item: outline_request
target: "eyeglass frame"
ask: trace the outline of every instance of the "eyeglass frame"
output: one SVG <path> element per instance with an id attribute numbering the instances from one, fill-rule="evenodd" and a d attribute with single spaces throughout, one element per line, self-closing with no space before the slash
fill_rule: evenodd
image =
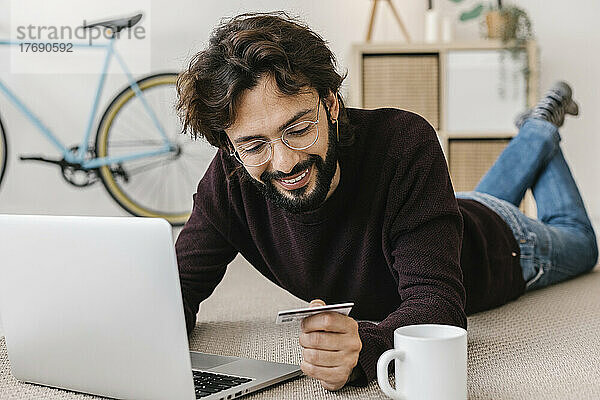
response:
<path id="1" fill-rule="evenodd" d="M 267 159 L 262 163 L 254 165 L 247 165 L 242 161 L 238 151 L 232 143 L 233 151 L 228 155 L 234 158 L 243 165 L 249 167 L 256 167 L 261 166 L 269 162 L 272 158 L 274 150 L 273 147 L 273 143 L 280 141 L 287 147 L 293 150 L 298 150 L 296 151 L 304 150 L 314 145 L 317 141 L 319 137 L 319 130 L 318 126 L 321 101 L 320 95 L 318 98 L 317 113 L 316 120 L 303 120 L 286 127 L 282 132 L 281 137 L 271 140 L 259 139 L 255 139 L 247 143 L 248 144 L 256 142 L 262 142 L 269 145 L 270 153 Z M 310 144 L 301 148 L 295 148 L 289 145 L 283 138 L 286 133 L 291 129 L 305 123 L 309 123 L 316 127 L 316 135 L 314 141 Z"/>

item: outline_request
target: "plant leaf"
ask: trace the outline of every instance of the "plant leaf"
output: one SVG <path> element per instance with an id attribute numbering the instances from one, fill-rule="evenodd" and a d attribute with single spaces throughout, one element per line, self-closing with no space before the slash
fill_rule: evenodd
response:
<path id="1" fill-rule="evenodd" d="M 451 2 L 458 3 L 462 2 L 464 0 L 450 0 Z"/>
<path id="2" fill-rule="evenodd" d="M 474 8 L 472 10 L 461 13 L 460 18 L 461 21 L 465 21 L 479 17 L 482 13 L 484 9 L 484 7 L 481 3 Z"/>

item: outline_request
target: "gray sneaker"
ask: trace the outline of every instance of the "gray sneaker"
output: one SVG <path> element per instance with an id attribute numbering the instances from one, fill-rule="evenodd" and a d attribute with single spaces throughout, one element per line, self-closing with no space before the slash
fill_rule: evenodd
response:
<path id="1" fill-rule="evenodd" d="M 515 118 L 515 124 L 519 130 L 527 118 L 534 118 L 548 121 L 559 127 L 563 126 L 565 114 L 574 115 L 579 115 L 579 108 L 577 103 L 573 100 L 571 87 L 565 81 L 557 81 L 546 93 L 544 97 L 542 97 L 534 108 L 524 111 Z"/>

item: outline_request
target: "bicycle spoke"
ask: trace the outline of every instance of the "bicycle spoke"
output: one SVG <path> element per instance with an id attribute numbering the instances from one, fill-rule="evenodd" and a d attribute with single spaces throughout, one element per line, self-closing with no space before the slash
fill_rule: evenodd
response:
<path id="1" fill-rule="evenodd" d="M 160 185 L 156 184 L 153 186 L 152 196 L 150 196 L 151 199 L 155 199 L 157 198 L 157 194 L 156 194 L 160 188 Z M 161 169 L 159 172 L 161 176 L 161 178 L 164 173 L 164 169 Z"/>
<path id="2" fill-rule="evenodd" d="M 186 164 L 187 168 L 183 166 L 183 170 L 185 171 L 185 173 L 189 179 L 189 182 L 193 183 L 191 184 L 197 183 L 191 175 L 189 165 L 189 161 L 186 157 L 186 159 L 184 159 L 184 163 Z"/>
<path id="3" fill-rule="evenodd" d="M 133 97 L 130 101 L 134 102 L 133 104 L 129 104 L 130 112 L 120 115 L 116 122 L 116 126 L 123 125 L 122 128 L 127 129 L 128 133 L 128 136 L 132 136 L 140 138 L 143 138 L 140 133 L 154 132 L 157 129 L 153 122 L 146 109 L 143 105 L 138 97 Z"/>
<path id="4" fill-rule="evenodd" d="M 203 141 L 196 142 L 181 133 L 181 125 L 175 109 L 176 99 L 175 83 L 176 75 L 170 77 L 158 76 L 151 78 L 140 86 L 148 105 L 164 129 L 170 143 L 179 147 L 180 154 L 170 153 L 127 160 L 118 163 L 129 177 L 128 182 L 120 178 L 114 163 L 108 170 L 113 183 L 106 187 L 118 196 L 120 204 L 129 210 L 134 209 L 137 215 L 179 215 L 178 223 L 185 222 L 181 219 L 191 211 L 191 198 L 197 187 L 198 181 L 214 157 L 216 150 Z M 114 102 L 120 106 L 106 131 L 104 138 L 104 149 L 99 156 L 122 157 L 164 148 L 165 142 L 148 111 L 143 105 L 139 97 L 134 96 L 122 103 Z M 103 179 L 107 179 L 107 168 L 101 168 Z M 156 83 L 149 83 L 152 79 L 156 79 Z M 131 92 L 122 94 L 129 96 Z"/>
<path id="5" fill-rule="evenodd" d="M 152 123 L 145 118 L 140 118 L 141 115 L 146 115 L 146 109 L 141 110 L 136 112 L 137 116 L 136 119 L 129 115 L 127 115 L 127 120 L 123 119 L 124 120 L 117 121 L 117 127 L 124 129 L 128 132 L 126 136 L 131 137 L 142 139 L 146 138 L 141 133 L 153 132 L 156 128 Z"/>
<path id="6" fill-rule="evenodd" d="M 140 171 L 148 171 L 165 165 L 169 160 L 163 160 L 158 160 L 153 162 L 149 162 L 143 165 L 134 167 L 135 168 L 128 168 L 124 171 L 129 175 L 135 175 Z"/>
<path id="7" fill-rule="evenodd" d="M 184 158 L 182 158 L 182 162 L 176 165 L 178 170 L 183 170 L 183 173 L 177 173 L 177 176 L 181 178 L 189 178 L 189 172 L 187 168 L 187 160 Z M 179 188 L 188 186 L 188 182 L 187 179 L 184 185 L 178 185 Z M 178 193 L 178 196 L 182 196 L 183 194 Z"/>

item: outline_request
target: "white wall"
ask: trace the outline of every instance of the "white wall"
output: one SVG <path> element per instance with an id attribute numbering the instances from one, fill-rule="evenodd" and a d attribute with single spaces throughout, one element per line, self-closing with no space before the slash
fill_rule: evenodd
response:
<path id="1" fill-rule="evenodd" d="M 597 232 L 600 230 L 600 187 L 599 183 L 600 167 L 598 160 L 600 149 L 600 136 L 598 132 L 600 124 L 600 25 L 597 18 L 600 14 L 600 2 L 593 0 L 581 0 L 566 2 L 555 0 L 523 0 L 522 4 L 533 17 L 541 48 L 542 87 L 547 88 L 555 79 L 565 79 L 572 84 L 576 98 L 580 104 L 580 117 L 569 120 L 562 131 L 564 153 L 582 193 Z"/>
<path id="2" fill-rule="evenodd" d="M 597 161 L 600 150 L 600 137 L 597 133 L 600 122 L 600 51 L 600 25 L 597 18 L 600 14 L 600 3 L 596 0 L 577 0 L 568 2 L 556 0 L 519 0 L 513 2 L 527 11 L 533 22 L 533 26 L 541 51 L 541 90 L 542 94 L 554 81 L 560 79 L 568 81 L 574 89 L 574 95 L 580 106 L 580 115 L 576 118 L 569 117 L 561 131 L 563 151 L 583 197 L 596 231 L 600 231 L 600 187 L 598 179 L 600 172 L 600 165 Z M 478 32 L 477 22 L 460 25 L 457 34 L 462 37 L 468 37 Z M 468 9 L 475 1 L 470 1 L 460 8 Z M 446 1 L 444 5 L 447 10 L 450 2 Z"/>
<path id="3" fill-rule="evenodd" d="M 600 190 L 596 179 L 600 171 L 597 161 L 600 138 L 596 131 L 600 125 L 600 99 L 597 92 L 600 87 L 600 25 L 598 21 L 600 2 L 593 0 L 562 1 L 556 0 L 518 0 L 519 4 L 530 13 L 541 48 L 542 88 L 547 88 L 555 79 L 565 79 L 572 83 L 581 106 L 581 117 L 568 121 L 562 132 L 564 149 L 596 227 L 600 229 Z M 151 4 L 151 33 L 151 70 L 181 69 L 190 56 L 203 47 L 212 28 L 222 16 L 231 16 L 242 12 L 284 9 L 302 18 L 326 39 L 337 56 L 341 68 L 345 70 L 350 59 L 350 44 L 364 40 L 371 4 L 369 0 L 221 0 L 193 1 L 175 0 L 168 2 L 153 0 Z M 34 153 L 57 154 L 32 126 L 4 97 L 0 95 L 0 113 L 8 131 L 10 150 L 9 167 L 0 191 L 0 213 L 35 213 L 101 215 L 126 215 L 113 203 L 100 184 L 90 189 L 76 189 L 63 182 L 56 167 L 18 161 L 17 155 Z M 82 134 L 96 81 L 92 75 L 42 75 L 10 74 L 6 59 L 6 50 L 0 48 L 0 78 L 19 94 L 39 113 L 40 117 L 68 143 L 76 143 Z M 59 6 L 67 0 L 54 0 L 56 15 L 77 11 L 80 15 L 70 15 L 79 20 L 96 20 L 104 15 L 113 16 L 132 12 L 128 2 L 107 2 L 103 14 L 101 2 L 77 2 L 78 8 Z M 425 1 L 417 0 L 404 1 L 394 0 L 413 38 L 418 41 L 423 38 L 422 27 Z M 386 6 L 382 3 L 377 18 L 373 40 L 402 40 L 402 36 Z M 101 104 L 105 106 L 123 85 L 123 77 L 116 75 L 109 78 Z M 477 22 L 457 25 L 457 37 L 461 39 L 478 38 Z M 0 0 L 0 10 L 7 10 L 9 5 L 34 8 L 44 0 Z M 456 6 L 448 0 L 438 1 L 446 13 L 455 14 L 466 5 Z M 0 37 L 6 37 L 10 14 L 3 11 L 0 15 Z"/>

